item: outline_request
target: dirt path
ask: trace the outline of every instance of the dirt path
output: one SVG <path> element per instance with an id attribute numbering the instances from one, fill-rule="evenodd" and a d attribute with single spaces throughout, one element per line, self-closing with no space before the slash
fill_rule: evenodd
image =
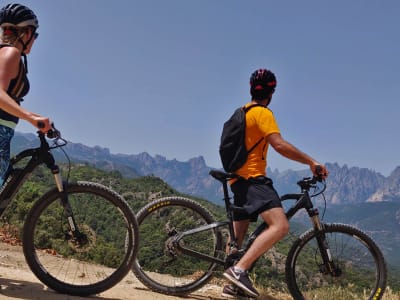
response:
<path id="1" fill-rule="evenodd" d="M 167 296 L 151 292 L 138 281 L 131 272 L 117 285 L 111 289 L 92 297 L 79 297 L 59 294 L 48 288 L 39 281 L 28 268 L 20 246 L 12 246 L 8 244 L 0 243 L 0 300 L 11 299 L 26 299 L 49 300 L 71 300 L 80 299 L 129 300 L 171 300 L 178 299 L 199 300 L 214 299 L 216 300 L 225 299 L 219 296 L 221 287 L 215 286 L 207 286 L 197 292 L 190 295 L 190 297 L 177 297 Z"/>

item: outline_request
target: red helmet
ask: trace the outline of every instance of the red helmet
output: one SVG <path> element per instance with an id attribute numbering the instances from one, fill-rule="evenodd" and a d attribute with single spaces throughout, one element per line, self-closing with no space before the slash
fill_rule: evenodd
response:
<path id="1" fill-rule="evenodd" d="M 269 98 L 271 94 L 275 91 L 276 84 L 277 84 L 275 75 L 270 70 L 264 69 L 259 69 L 252 73 L 250 80 L 250 93 L 253 99 L 257 100 L 261 100 Z"/>
<path id="2" fill-rule="evenodd" d="M 259 90 L 268 89 L 272 92 L 275 88 L 277 84 L 275 75 L 270 70 L 264 69 L 259 69 L 254 72 L 253 73 L 250 78 L 250 85 L 252 89 Z"/>

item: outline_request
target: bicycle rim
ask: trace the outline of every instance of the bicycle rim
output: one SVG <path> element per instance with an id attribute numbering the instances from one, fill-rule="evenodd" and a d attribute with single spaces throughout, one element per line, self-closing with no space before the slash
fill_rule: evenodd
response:
<path id="1" fill-rule="evenodd" d="M 289 289 L 295 299 L 322 299 L 326 300 L 335 299 L 357 300 L 364 299 L 381 299 L 386 286 L 386 266 L 382 254 L 374 242 L 363 232 L 351 226 L 342 224 L 325 224 L 325 235 L 335 264 L 340 270 L 340 275 L 336 276 L 332 276 L 322 265 L 322 261 L 316 239 L 314 230 L 308 231 L 296 241 L 289 253 L 286 265 L 286 275 Z"/>
<path id="2" fill-rule="evenodd" d="M 68 198 L 78 229 L 83 235 L 82 241 L 77 241 L 72 238 L 63 206 L 60 199 L 60 193 L 56 190 L 52 190 L 45 195 L 34 205 L 27 218 L 24 229 L 23 246 L 27 262 L 33 272 L 44 284 L 57 291 L 64 293 L 83 296 L 100 293 L 118 283 L 130 270 L 137 249 L 138 235 L 136 219 L 129 207 L 121 197 L 104 186 L 86 182 L 68 185 L 67 190 Z"/>
<path id="3" fill-rule="evenodd" d="M 201 287 L 210 280 L 217 265 L 186 254 L 182 253 L 174 242 L 179 234 L 206 224 L 213 223 L 214 219 L 206 209 L 192 200 L 178 197 L 158 199 L 149 204 L 138 213 L 139 233 L 141 237 L 137 258 L 134 264 L 133 271 L 139 280 L 151 289 L 160 293 L 174 295 L 181 295 L 189 293 Z M 222 244 L 221 237 L 217 229 L 208 229 L 208 230 L 196 233 L 183 237 L 179 243 L 183 247 L 214 257 L 221 253 Z"/>

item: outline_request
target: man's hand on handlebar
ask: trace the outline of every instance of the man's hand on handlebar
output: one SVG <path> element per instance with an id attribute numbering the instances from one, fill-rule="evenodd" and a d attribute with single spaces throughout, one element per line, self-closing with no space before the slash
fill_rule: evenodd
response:
<path id="1" fill-rule="evenodd" d="M 311 171 L 312 171 L 314 176 L 316 177 L 320 177 L 320 178 L 325 180 L 328 177 L 329 173 L 325 166 L 317 162 L 314 162 L 310 167 Z"/>

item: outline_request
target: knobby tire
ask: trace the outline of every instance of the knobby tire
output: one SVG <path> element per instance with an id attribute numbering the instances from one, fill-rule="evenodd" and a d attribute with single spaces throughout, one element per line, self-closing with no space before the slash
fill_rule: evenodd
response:
<path id="1" fill-rule="evenodd" d="M 84 243 L 78 244 L 71 237 L 70 231 L 60 198 L 61 193 L 55 188 L 44 195 L 34 204 L 27 217 L 24 225 L 23 242 L 23 249 L 26 260 L 33 273 L 46 285 L 52 289 L 61 293 L 80 296 L 86 296 L 100 293 L 114 286 L 128 273 L 132 266 L 136 254 L 138 242 L 138 227 L 135 215 L 123 198 L 109 188 L 99 184 L 82 181 L 70 184 L 65 188 L 79 231 L 85 236 Z"/>
<path id="2" fill-rule="evenodd" d="M 321 256 L 317 245 L 315 229 L 311 229 L 306 232 L 296 240 L 289 252 L 286 263 L 286 278 L 289 290 L 295 300 L 327 299 L 344 299 L 348 300 L 355 299 L 363 299 L 376 300 L 381 299 L 386 286 L 387 274 L 386 266 L 383 255 L 373 240 L 366 234 L 357 228 L 344 224 L 324 224 L 325 235 L 334 261 L 341 271 L 341 275 L 337 276 L 333 276 L 321 268 L 322 262 Z"/>
<path id="3" fill-rule="evenodd" d="M 190 255 L 183 254 L 174 243 L 174 239 L 182 232 L 207 224 L 214 223 L 215 219 L 207 209 L 193 200 L 181 197 L 167 197 L 152 201 L 138 212 L 137 217 L 141 239 L 137 256 L 133 266 L 133 271 L 137 278 L 146 286 L 152 290 L 164 294 L 181 296 L 193 292 L 207 283 L 212 277 L 217 264 L 213 262 L 208 262 Z M 214 257 L 223 253 L 222 234 L 216 229 L 208 229 L 208 230 L 181 238 L 180 245 Z"/>

